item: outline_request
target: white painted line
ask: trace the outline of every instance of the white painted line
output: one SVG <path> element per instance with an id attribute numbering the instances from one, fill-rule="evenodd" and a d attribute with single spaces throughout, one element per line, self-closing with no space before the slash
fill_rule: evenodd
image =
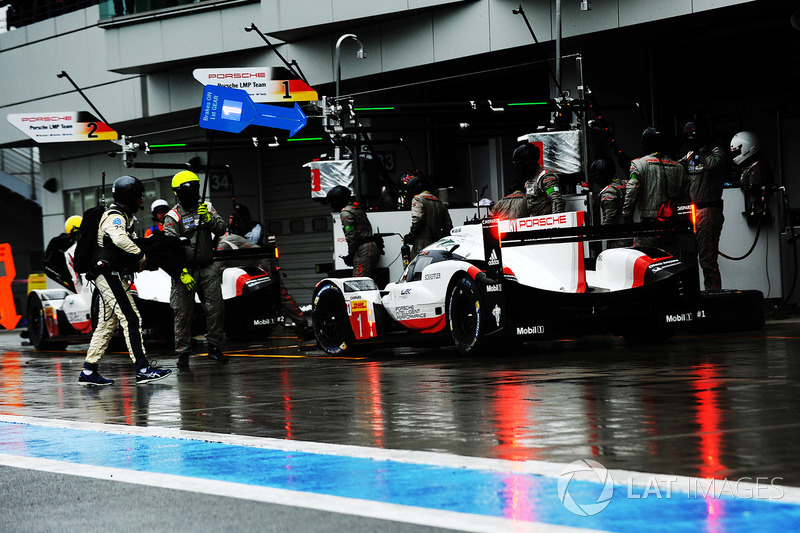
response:
<path id="1" fill-rule="evenodd" d="M 445 453 L 387 449 L 292 440 L 190 431 L 173 428 L 145 427 L 95 423 L 9 415 L 0 415 L 0 422 L 27 424 L 36 426 L 93 431 L 117 434 L 195 440 L 249 447 L 367 459 L 393 461 L 403 463 L 520 474 L 538 475 L 558 479 L 568 464 L 544 461 L 519 461 L 463 456 Z M 663 487 L 669 485 L 673 491 L 684 494 L 694 487 L 708 487 L 709 479 L 675 475 L 608 469 L 616 486 L 652 487 L 654 482 Z M 800 487 L 751 483 L 744 481 L 736 481 L 737 494 L 747 493 L 758 494 L 764 499 L 800 505 Z M 597 482 L 595 474 L 590 472 L 577 472 L 573 479 Z"/>
<path id="2" fill-rule="evenodd" d="M 477 533 L 517 531 L 527 533 L 598 533 L 599 530 L 591 530 L 534 522 L 528 522 L 449 511 L 445 511 L 334 496 L 272 488 L 198 478 L 78 464 L 37 458 L 0 454 L 0 465 L 31 470 L 84 477 L 126 483 L 269 503 L 363 517 Z"/>

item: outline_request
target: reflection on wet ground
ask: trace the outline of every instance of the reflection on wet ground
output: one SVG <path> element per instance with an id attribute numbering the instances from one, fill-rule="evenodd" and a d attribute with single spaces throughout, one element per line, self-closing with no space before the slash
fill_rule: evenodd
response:
<path id="1" fill-rule="evenodd" d="M 800 486 L 800 464 L 795 453 L 800 431 L 800 368 L 795 357 L 800 351 L 800 319 L 770 322 L 763 331 L 732 335 L 677 337 L 659 346 L 637 347 L 611 337 L 591 337 L 573 341 L 543 343 L 489 358 L 461 359 L 454 350 L 383 350 L 362 357 L 335 358 L 299 345 L 291 337 L 277 337 L 262 345 L 237 344 L 228 349 L 232 362 L 221 366 L 201 357 L 192 358 L 191 369 L 159 383 L 136 387 L 127 354 L 108 354 L 101 363 L 102 373 L 118 382 L 103 389 L 84 388 L 76 383 L 86 348 L 79 345 L 62 352 L 35 352 L 11 332 L 0 335 L 0 414 L 190 430 L 407 450 L 436 451 L 470 456 L 517 460 L 543 460 L 567 463 L 584 458 L 594 459 L 609 468 L 703 477 L 781 477 L 784 485 Z M 175 359 L 166 351 L 158 356 L 163 366 L 174 367 Z"/>

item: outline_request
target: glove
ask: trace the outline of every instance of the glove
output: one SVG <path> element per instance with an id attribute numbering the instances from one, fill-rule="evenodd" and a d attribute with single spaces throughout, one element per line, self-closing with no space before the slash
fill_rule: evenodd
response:
<path id="1" fill-rule="evenodd" d="M 146 256 L 142 253 L 142 254 L 138 261 L 138 268 L 137 272 L 141 272 L 145 269 L 147 264 L 147 260 Z"/>
<path id="2" fill-rule="evenodd" d="M 202 203 L 198 205 L 198 210 L 197 212 L 201 223 L 207 223 L 211 221 L 211 215 L 208 210 L 208 206 L 207 203 Z"/>
<path id="3" fill-rule="evenodd" d="M 403 238 L 403 242 L 408 245 L 412 245 L 414 242 L 414 236 L 409 233 L 410 234 L 406 234 Z"/>
<path id="4" fill-rule="evenodd" d="M 187 268 L 183 268 L 182 272 L 180 274 L 180 280 L 186 288 L 187 290 L 192 291 L 195 287 L 196 283 L 193 277 L 188 272 Z"/>
<path id="5" fill-rule="evenodd" d="M 340 256 L 343 260 L 346 266 L 348 266 L 352 267 L 353 265 L 353 255 L 348 254 L 347 256 Z"/>

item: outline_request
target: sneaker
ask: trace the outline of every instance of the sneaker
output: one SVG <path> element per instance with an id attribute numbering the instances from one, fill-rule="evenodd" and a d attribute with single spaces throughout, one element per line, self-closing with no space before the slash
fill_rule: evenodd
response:
<path id="1" fill-rule="evenodd" d="M 187 353 L 182 353 L 178 355 L 177 363 L 177 367 L 180 369 L 189 369 L 189 354 Z"/>
<path id="2" fill-rule="evenodd" d="M 218 363 L 226 363 L 229 361 L 229 357 L 222 353 L 218 347 L 214 345 L 209 345 L 208 353 L 208 357 Z"/>
<path id="3" fill-rule="evenodd" d="M 79 382 L 85 385 L 100 386 L 109 386 L 114 384 L 114 380 L 107 379 L 102 376 L 99 372 L 95 370 L 90 374 L 87 375 L 85 370 L 80 373 L 79 378 Z"/>
<path id="4" fill-rule="evenodd" d="M 173 372 L 169 369 L 164 369 L 156 368 L 152 365 L 148 363 L 148 365 L 139 369 L 136 373 L 136 384 L 144 384 L 159 380 L 167 377 Z"/>

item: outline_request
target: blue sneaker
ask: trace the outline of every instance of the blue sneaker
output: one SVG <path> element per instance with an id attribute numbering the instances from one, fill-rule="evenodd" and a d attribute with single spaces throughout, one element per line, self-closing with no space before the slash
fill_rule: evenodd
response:
<path id="1" fill-rule="evenodd" d="M 84 370 L 80 373 L 78 381 L 84 385 L 103 386 L 108 386 L 113 385 L 114 381 L 105 378 L 98 372 L 96 364 L 84 363 Z M 91 372 L 90 374 L 86 374 L 87 370 Z"/>
<path id="2" fill-rule="evenodd" d="M 149 363 L 144 367 L 143 367 L 136 372 L 136 384 L 144 384 L 156 381 L 167 377 L 172 374 L 172 370 L 156 368 L 153 364 Z"/>

